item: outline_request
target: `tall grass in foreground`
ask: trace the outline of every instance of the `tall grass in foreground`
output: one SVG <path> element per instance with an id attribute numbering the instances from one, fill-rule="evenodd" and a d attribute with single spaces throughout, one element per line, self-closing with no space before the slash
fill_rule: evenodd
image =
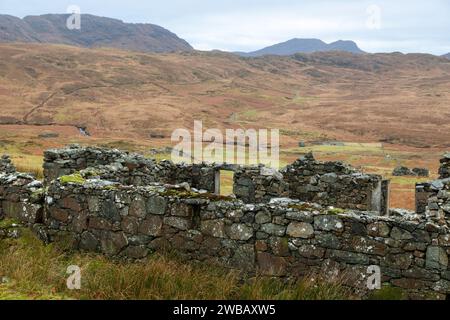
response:
<path id="1" fill-rule="evenodd" d="M 7 279 L 4 284 L 0 284 L 0 299 L 214 299 L 346 299 L 350 297 L 347 291 L 337 283 L 312 283 L 305 281 L 287 284 L 275 279 L 258 278 L 242 283 L 236 272 L 205 264 L 185 263 L 169 255 L 153 255 L 144 262 L 136 263 L 114 261 L 98 255 L 80 254 L 68 254 L 53 245 L 44 246 L 30 231 L 24 230 L 22 237 L 16 240 L 0 240 L 0 278 Z M 82 290 L 69 291 L 66 287 L 66 270 L 69 265 L 79 265 L 82 269 Z"/>

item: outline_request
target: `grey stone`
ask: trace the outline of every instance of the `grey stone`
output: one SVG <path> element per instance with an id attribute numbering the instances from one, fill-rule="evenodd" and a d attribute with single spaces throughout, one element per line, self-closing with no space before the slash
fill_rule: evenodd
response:
<path id="1" fill-rule="evenodd" d="M 162 217 L 156 216 L 147 216 L 147 218 L 140 223 L 139 228 L 139 233 L 149 236 L 160 236 L 161 234 L 162 229 L 163 221 Z"/>
<path id="2" fill-rule="evenodd" d="M 314 227 L 319 230 L 330 231 L 343 231 L 344 227 L 344 225 L 341 219 L 335 216 L 329 215 L 323 215 L 319 216 L 314 217 Z"/>
<path id="3" fill-rule="evenodd" d="M 90 251 L 92 252 L 97 250 L 99 243 L 98 239 L 91 233 L 86 231 L 82 233 L 80 241 L 80 249 Z"/>
<path id="4" fill-rule="evenodd" d="M 114 202 L 109 199 L 108 199 L 103 202 L 102 202 L 100 211 L 99 215 L 104 218 L 111 221 L 120 221 L 121 217 L 118 209 Z"/>
<path id="5" fill-rule="evenodd" d="M 255 253 L 254 246 L 250 244 L 245 244 L 237 247 L 231 260 L 231 264 L 243 270 L 251 270 L 254 268 L 255 258 Z"/>
<path id="6" fill-rule="evenodd" d="M 343 262 L 351 264 L 361 264 L 365 265 L 369 264 L 369 258 L 367 255 L 359 253 L 355 253 L 346 251 L 338 250 L 330 250 L 329 256 L 328 257 L 333 260 L 340 262 Z"/>
<path id="7" fill-rule="evenodd" d="M 334 249 L 338 249 L 341 245 L 341 243 L 338 237 L 333 234 L 329 233 L 320 233 L 315 235 L 315 239 L 317 244 L 322 247 L 327 248 Z"/>
<path id="8" fill-rule="evenodd" d="M 270 213 L 264 212 L 258 212 L 255 216 L 255 222 L 259 224 L 263 224 L 271 222 L 271 217 Z"/>
<path id="9" fill-rule="evenodd" d="M 166 224 L 177 229 L 183 230 L 187 230 L 191 228 L 191 221 L 188 220 L 184 218 L 178 217 L 164 217 L 164 224 Z"/>
<path id="10" fill-rule="evenodd" d="M 209 235 L 213 237 L 220 238 L 226 238 L 225 227 L 224 221 L 222 220 L 207 220 L 201 222 L 201 230 L 205 235 Z"/>
<path id="11" fill-rule="evenodd" d="M 167 205 L 167 201 L 162 197 L 158 196 L 154 196 L 154 197 L 149 198 L 147 204 L 147 209 L 151 214 L 162 215 L 165 213 Z"/>
<path id="12" fill-rule="evenodd" d="M 286 233 L 290 236 L 296 238 L 302 238 L 307 239 L 312 237 L 314 233 L 314 229 L 311 224 L 302 222 L 293 222 L 288 225 Z"/>
<path id="13" fill-rule="evenodd" d="M 261 225 L 261 231 L 262 231 L 268 234 L 278 236 L 284 236 L 286 231 L 286 227 L 270 223 L 266 224 Z"/>
<path id="14" fill-rule="evenodd" d="M 227 233 L 230 238 L 234 240 L 241 240 L 246 241 L 253 237 L 253 228 L 250 227 L 244 224 L 233 224 L 228 228 L 227 229 Z"/>
<path id="15" fill-rule="evenodd" d="M 426 255 L 426 268 L 444 270 L 446 270 L 448 266 L 448 258 L 447 254 L 443 248 L 436 246 L 430 246 L 427 248 Z"/>
<path id="16" fill-rule="evenodd" d="M 100 239 L 102 252 L 106 253 L 105 254 L 113 256 L 113 255 L 117 255 L 123 248 L 127 246 L 128 242 L 128 241 L 123 232 L 104 232 L 102 238 Z"/>
<path id="17" fill-rule="evenodd" d="M 391 231 L 391 237 L 395 240 L 408 240 L 413 239 L 413 238 L 412 234 L 408 231 L 400 229 L 396 227 L 393 227 Z"/>

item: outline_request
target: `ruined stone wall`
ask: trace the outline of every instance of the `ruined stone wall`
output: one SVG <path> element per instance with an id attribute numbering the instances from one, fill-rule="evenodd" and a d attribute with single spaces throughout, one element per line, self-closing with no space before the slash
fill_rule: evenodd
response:
<path id="1" fill-rule="evenodd" d="M 101 184 L 97 181 L 87 181 L 84 185 L 71 183 L 64 185 L 56 181 L 50 185 L 47 195 L 45 223 L 53 240 L 70 239 L 75 247 L 83 250 L 100 252 L 110 256 L 117 256 L 136 259 L 145 257 L 151 251 L 173 248 L 188 259 L 206 260 L 245 269 L 254 267 L 252 217 L 242 203 L 220 202 L 218 196 L 194 193 L 182 189 L 171 189 L 161 186 L 137 187 L 128 187 L 115 184 Z"/>
<path id="2" fill-rule="evenodd" d="M 450 214 L 450 177 L 445 179 L 441 179 L 429 182 L 421 183 L 416 184 L 416 212 L 436 221 L 442 225 L 446 225 Z"/>
<path id="3" fill-rule="evenodd" d="M 16 172 L 16 169 L 8 155 L 2 155 L 0 159 L 0 173 L 4 173 L 8 174 Z"/>
<path id="4" fill-rule="evenodd" d="M 0 218 L 11 218 L 28 224 L 32 224 L 42 220 L 43 210 L 43 193 L 42 184 L 31 176 L 30 175 L 17 172 L 8 155 L 3 155 L 0 159 Z"/>
<path id="5" fill-rule="evenodd" d="M 105 175 L 105 178 L 119 181 L 124 184 L 131 184 L 140 185 L 156 181 L 165 174 L 159 172 L 155 162 L 140 155 L 121 151 L 114 149 L 106 149 L 94 147 L 81 147 L 77 145 L 72 145 L 62 149 L 52 149 L 44 152 L 44 178 L 46 184 L 59 177 L 70 174 L 88 168 L 98 168 L 100 173 Z"/>
<path id="6" fill-rule="evenodd" d="M 155 182 L 168 183 L 172 184 L 186 182 L 195 188 L 214 192 L 215 182 L 215 167 L 205 164 L 196 164 L 192 165 L 180 164 L 175 164 L 169 161 L 163 161 L 159 163 L 152 159 L 148 159 L 138 154 L 130 153 L 113 149 L 107 149 L 95 147 L 81 147 L 77 145 L 73 145 L 66 148 L 49 150 L 44 153 L 44 175 L 46 184 L 59 177 L 72 174 L 82 170 L 89 169 L 84 173 L 103 179 L 120 182 L 122 184 L 127 185 L 144 186 Z"/>
<path id="7" fill-rule="evenodd" d="M 440 161 L 441 165 L 439 171 L 440 179 L 443 179 L 450 178 L 450 153 L 446 153 L 442 159 Z"/>
<path id="8" fill-rule="evenodd" d="M 289 185 L 289 198 L 318 203 L 325 206 L 373 211 L 386 214 L 388 206 L 388 187 L 380 175 L 363 174 L 348 166 L 340 162 L 319 162 L 315 160 L 311 153 L 294 162 L 281 171 L 285 180 Z"/>
<path id="9" fill-rule="evenodd" d="M 372 265 L 380 266 L 383 283 L 404 289 L 412 298 L 444 298 L 450 290 L 450 271 L 448 267 L 450 236 L 448 230 L 418 215 L 407 217 L 380 217 L 367 212 L 323 208 L 319 205 L 292 200 L 280 199 L 264 204 L 244 204 L 241 200 L 226 199 L 210 194 L 202 194 L 160 186 L 138 187 L 124 186 L 93 180 L 82 184 L 53 182 L 50 186 L 46 198 L 46 210 L 45 223 L 52 241 L 71 241 L 76 249 L 99 252 L 111 256 L 136 259 L 144 257 L 153 251 L 173 249 L 186 259 L 212 262 L 253 273 L 296 279 L 313 272 L 331 277 L 342 276 L 345 284 L 362 294 L 366 294 L 367 268 Z"/>
<path id="10" fill-rule="evenodd" d="M 424 214 L 428 216 L 432 216 L 444 223 L 445 215 L 450 214 L 450 194 L 448 193 L 450 181 L 450 153 L 446 153 L 440 161 L 441 165 L 439 169 L 439 179 L 437 180 L 416 184 L 416 193 L 415 197 L 416 201 L 416 212 L 420 214 Z"/>
<path id="11" fill-rule="evenodd" d="M 383 191 L 386 187 L 378 176 L 364 175 L 340 163 L 332 162 L 318 163 L 310 156 L 300 159 L 281 173 L 264 167 L 235 167 L 235 193 L 239 199 L 223 197 L 190 187 L 201 184 L 206 190 L 214 188 L 214 174 L 221 168 L 210 165 L 174 165 L 170 162 L 155 163 L 140 156 L 126 154 L 113 150 L 105 155 L 91 149 L 75 147 L 46 153 L 46 177 L 65 175 L 47 183 L 47 188 L 30 176 L 14 172 L 0 172 L 0 216 L 10 217 L 31 225 L 42 222 L 46 240 L 69 243 L 74 249 L 97 252 L 113 257 L 140 259 L 155 251 L 173 249 L 187 260 L 207 261 L 242 270 L 252 275 L 257 273 L 292 279 L 315 273 L 327 278 L 342 277 L 344 283 L 362 295 L 367 294 L 368 266 L 380 266 L 383 284 L 405 289 L 410 298 L 445 298 L 450 292 L 450 271 L 448 267 L 448 255 L 450 251 L 450 233 L 447 223 L 450 212 L 450 179 L 443 179 L 422 185 L 427 197 L 426 214 L 408 214 L 389 217 L 377 215 L 374 199 L 386 198 Z M 313 204 L 291 199 L 272 199 L 286 195 L 320 203 Z M 325 208 L 330 206 L 365 210 Z M 378 198 L 373 196 L 380 188 L 382 194 Z"/>
<path id="12" fill-rule="evenodd" d="M 43 213 L 43 202 L 44 192 L 41 182 L 36 180 L 30 175 L 19 173 L 0 173 L 0 217 L 5 217 L 14 219 L 27 224 L 33 224 L 42 221 Z"/>
<path id="13" fill-rule="evenodd" d="M 192 187 L 201 190 L 205 190 L 214 194 L 216 185 L 216 173 L 219 169 L 212 165 L 207 164 L 203 163 L 199 164 L 174 164 L 169 161 L 164 161 L 160 163 L 160 166 L 164 167 L 167 174 L 165 173 L 166 181 L 171 184 L 180 184 L 184 182 L 189 184 Z"/>
<path id="14" fill-rule="evenodd" d="M 252 167 L 241 167 L 235 170 L 233 181 L 233 192 L 237 198 L 246 203 L 268 203 L 272 198 L 287 197 L 288 195 L 288 184 L 283 180 L 283 176 L 276 170 L 262 166 L 256 166 Z"/>

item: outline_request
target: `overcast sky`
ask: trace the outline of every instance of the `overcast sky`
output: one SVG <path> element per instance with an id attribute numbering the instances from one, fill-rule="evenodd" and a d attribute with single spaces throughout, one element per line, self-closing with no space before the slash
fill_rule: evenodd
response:
<path id="1" fill-rule="evenodd" d="M 198 49 L 204 50 L 217 49 L 232 51 L 251 51 L 293 38 L 318 38 L 328 42 L 339 40 L 353 40 L 364 50 L 370 52 L 426 52 L 436 54 L 450 53 L 450 0 L 263 0 L 165 0 L 161 1 L 145 0 L 68 0 L 0 0 L 0 13 L 21 16 L 49 13 L 65 13 L 68 5 L 79 5 L 81 12 L 121 19 L 127 22 L 146 22 L 160 25 L 172 31 Z"/>

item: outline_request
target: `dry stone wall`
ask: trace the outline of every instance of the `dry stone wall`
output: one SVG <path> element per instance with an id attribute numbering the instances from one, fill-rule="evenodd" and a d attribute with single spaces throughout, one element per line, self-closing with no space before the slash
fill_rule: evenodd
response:
<path id="1" fill-rule="evenodd" d="M 89 180 L 82 183 L 63 184 L 59 181 L 52 182 L 46 196 L 45 223 L 52 241 L 71 241 L 74 248 L 126 258 L 139 259 L 154 251 L 172 249 L 187 259 L 212 262 L 242 270 L 250 274 L 260 273 L 264 275 L 296 279 L 313 272 L 331 277 L 342 276 L 345 284 L 363 295 L 368 293 L 366 284 L 369 265 L 380 266 L 383 283 L 403 289 L 411 298 L 444 298 L 450 290 L 450 271 L 448 267 L 450 236 L 447 229 L 418 215 L 406 217 L 380 217 L 367 212 L 347 210 L 326 209 L 317 204 L 310 204 L 294 200 L 282 199 L 273 199 L 270 203 L 246 204 L 239 200 L 221 198 L 217 196 L 192 192 L 182 188 L 157 185 L 145 187 L 123 186 L 115 183 Z"/>
<path id="2" fill-rule="evenodd" d="M 416 184 L 416 213 L 423 214 L 443 224 L 447 224 L 448 216 L 450 212 L 450 153 L 446 153 L 440 161 L 441 165 L 439 169 L 439 174 L 440 176 L 438 180 Z"/>
<path id="3" fill-rule="evenodd" d="M 118 182 L 125 185 L 144 186 L 155 182 L 168 183 L 174 184 L 184 182 L 189 183 L 192 187 L 209 191 L 214 192 L 214 188 L 215 170 L 214 166 L 203 164 L 196 164 L 192 165 L 182 164 L 175 164 L 170 161 L 163 161 L 157 164 L 155 160 L 146 158 L 141 155 L 117 150 L 94 147 L 82 147 L 78 145 L 72 145 L 66 148 L 49 150 L 44 153 L 44 175 L 46 184 L 61 176 L 69 175 L 82 170 L 86 173 L 100 178 Z"/>
<path id="4" fill-rule="evenodd" d="M 438 222 L 442 225 L 446 225 L 450 215 L 450 177 L 445 179 L 441 179 L 430 182 L 420 183 L 416 185 L 416 212 L 418 213 L 425 214 L 430 219 L 432 219 Z"/>
<path id="5" fill-rule="evenodd" d="M 450 252 L 450 233 L 447 223 L 450 212 L 450 179 L 443 179 L 423 185 L 426 214 L 407 213 L 397 216 L 380 216 L 386 205 L 386 185 L 379 176 L 363 174 L 339 162 L 318 162 L 309 154 L 280 172 L 263 167 L 233 167 L 235 174 L 234 190 L 238 199 L 213 194 L 218 166 L 204 164 L 194 165 L 175 165 L 168 161 L 157 163 L 141 156 L 110 150 L 72 146 L 61 150 L 51 150 L 45 153 L 45 187 L 31 176 L 15 172 L 8 158 L 4 156 L 0 162 L 0 216 L 13 218 L 32 226 L 45 241 L 63 242 L 78 250 L 97 252 L 113 257 L 140 259 L 155 251 L 170 249 L 175 251 L 186 259 L 211 262 L 238 269 L 249 275 L 260 274 L 291 279 L 296 279 L 311 273 L 321 274 L 328 278 L 341 277 L 345 284 L 363 296 L 368 293 L 366 283 L 370 266 L 379 266 L 383 284 L 401 288 L 411 298 L 433 298 L 444 299 L 450 292 L 450 271 L 448 267 L 448 256 Z"/>
<path id="6" fill-rule="evenodd" d="M 375 211 L 381 214 L 386 214 L 388 207 L 387 203 L 388 199 L 388 187 L 380 175 L 364 174 L 359 172 L 349 166 L 339 162 L 320 162 L 315 160 L 312 154 L 308 154 L 289 165 L 281 171 L 284 177 L 284 181 L 288 183 L 289 187 L 289 198 L 318 203 L 325 206 L 335 206 L 341 208 L 346 208 L 370 211 Z"/>
<path id="7" fill-rule="evenodd" d="M 43 214 L 43 206 L 44 190 L 41 182 L 36 180 L 32 176 L 21 173 L 5 173 L 0 172 L 0 217 L 7 217 L 12 218 L 30 225 L 35 223 L 42 222 Z"/>
<path id="8" fill-rule="evenodd" d="M 440 161 L 441 165 L 439 171 L 440 179 L 443 179 L 450 178 L 450 153 L 446 153 L 442 159 Z"/>
<path id="9" fill-rule="evenodd" d="M 16 171 L 16 169 L 12 163 L 12 162 L 9 156 L 7 155 L 3 155 L 0 159 L 0 173 L 7 173 L 5 174 L 15 173 Z"/>
<path id="10" fill-rule="evenodd" d="M 272 198 L 283 197 L 288 197 L 288 185 L 284 180 L 282 174 L 273 169 L 262 166 L 255 166 L 253 167 L 240 167 L 236 169 L 234 175 L 233 192 L 236 197 L 247 203 L 268 203 Z"/>

